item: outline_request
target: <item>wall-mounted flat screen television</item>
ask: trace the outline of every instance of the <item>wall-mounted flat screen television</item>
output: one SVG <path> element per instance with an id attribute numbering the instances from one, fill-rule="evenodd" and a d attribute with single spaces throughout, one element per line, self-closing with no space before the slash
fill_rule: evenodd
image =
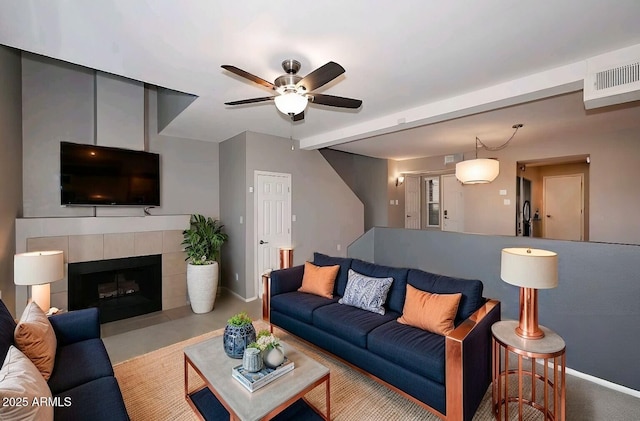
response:
<path id="1" fill-rule="evenodd" d="M 61 142 L 60 153 L 60 172 L 61 205 L 113 206 L 160 206 L 160 180 L 159 155 L 147 152 L 116 148 L 66 142 Z"/>

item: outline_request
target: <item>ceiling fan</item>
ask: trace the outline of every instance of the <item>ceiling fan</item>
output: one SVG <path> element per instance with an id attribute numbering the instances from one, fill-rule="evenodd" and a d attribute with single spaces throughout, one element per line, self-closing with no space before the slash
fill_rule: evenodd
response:
<path id="1" fill-rule="evenodd" d="M 304 119 L 304 111 L 309 102 L 322 105 L 353 109 L 359 108 L 362 104 L 361 100 L 330 95 L 313 93 L 312 91 L 326 84 L 341 75 L 345 70 L 342 66 L 332 61 L 318 68 L 304 77 L 296 75 L 302 65 L 296 60 L 290 59 L 282 62 L 282 66 L 286 74 L 275 79 L 274 83 L 270 82 L 231 65 L 222 65 L 221 67 L 230 72 L 277 92 L 277 95 L 265 97 L 254 98 L 236 101 L 226 102 L 225 105 L 240 105 L 270 101 L 274 101 L 279 111 L 290 116 L 293 121 L 299 121 Z"/>

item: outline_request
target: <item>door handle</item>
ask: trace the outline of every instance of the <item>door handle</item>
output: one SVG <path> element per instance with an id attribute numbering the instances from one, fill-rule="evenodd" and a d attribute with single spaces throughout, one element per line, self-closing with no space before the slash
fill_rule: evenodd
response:
<path id="1" fill-rule="evenodd" d="M 264 244 L 268 244 L 269 243 L 262 240 L 260 240 L 259 243 L 260 245 Z"/>
<path id="2" fill-rule="evenodd" d="M 410 218 L 412 216 L 410 215 L 406 215 L 407 218 Z"/>
<path id="3" fill-rule="evenodd" d="M 547 218 L 550 218 L 552 216 L 550 215 L 546 215 Z"/>

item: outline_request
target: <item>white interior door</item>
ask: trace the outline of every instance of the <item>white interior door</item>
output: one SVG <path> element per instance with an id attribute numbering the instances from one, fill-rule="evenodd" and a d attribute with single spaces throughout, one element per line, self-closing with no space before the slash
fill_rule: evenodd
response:
<path id="1" fill-rule="evenodd" d="M 581 241 L 583 238 L 583 174 L 575 175 L 551 176 L 543 177 L 543 204 L 544 226 L 544 238 Z"/>
<path id="2" fill-rule="evenodd" d="M 262 288 L 260 287 L 261 275 L 266 272 L 278 268 L 279 259 L 278 252 L 279 247 L 291 247 L 291 174 L 261 172 L 255 171 L 255 178 L 256 193 L 255 198 L 255 213 L 256 217 L 255 230 L 255 253 L 256 259 L 255 282 L 257 294 L 262 297 Z"/>
<path id="3" fill-rule="evenodd" d="M 409 176 L 405 176 L 405 228 L 412 229 L 420 229 L 421 226 L 420 221 L 420 177 L 408 175 Z"/>
<path id="4" fill-rule="evenodd" d="M 464 232 L 464 193 L 462 184 L 456 178 L 454 174 L 441 175 L 442 197 L 442 231 Z"/>

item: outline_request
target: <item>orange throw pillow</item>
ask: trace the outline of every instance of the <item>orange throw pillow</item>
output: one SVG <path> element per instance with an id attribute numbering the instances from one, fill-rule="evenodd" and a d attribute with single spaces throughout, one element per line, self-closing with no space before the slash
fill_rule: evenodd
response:
<path id="1" fill-rule="evenodd" d="M 41 373 L 45 380 L 49 379 L 54 366 L 57 343 L 55 333 L 46 315 L 35 302 L 31 302 L 25 309 L 17 326 L 14 332 L 14 340 L 17 347 L 21 352 L 31 360 Z"/>
<path id="2" fill-rule="evenodd" d="M 339 265 L 329 266 L 316 266 L 309 262 L 305 262 L 304 275 L 303 274 L 302 286 L 297 290 L 301 292 L 313 294 L 331 299 L 333 298 L 333 290 L 337 274 L 340 267 Z"/>
<path id="3" fill-rule="evenodd" d="M 454 322 L 462 295 L 461 293 L 451 294 L 436 294 L 422 291 L 408 284 L 407 287 L 406 297 L 403 310 L 403 315 L 396 320 L 400 323 L 405 324 L 445 336 L 454 330 Z"/>

